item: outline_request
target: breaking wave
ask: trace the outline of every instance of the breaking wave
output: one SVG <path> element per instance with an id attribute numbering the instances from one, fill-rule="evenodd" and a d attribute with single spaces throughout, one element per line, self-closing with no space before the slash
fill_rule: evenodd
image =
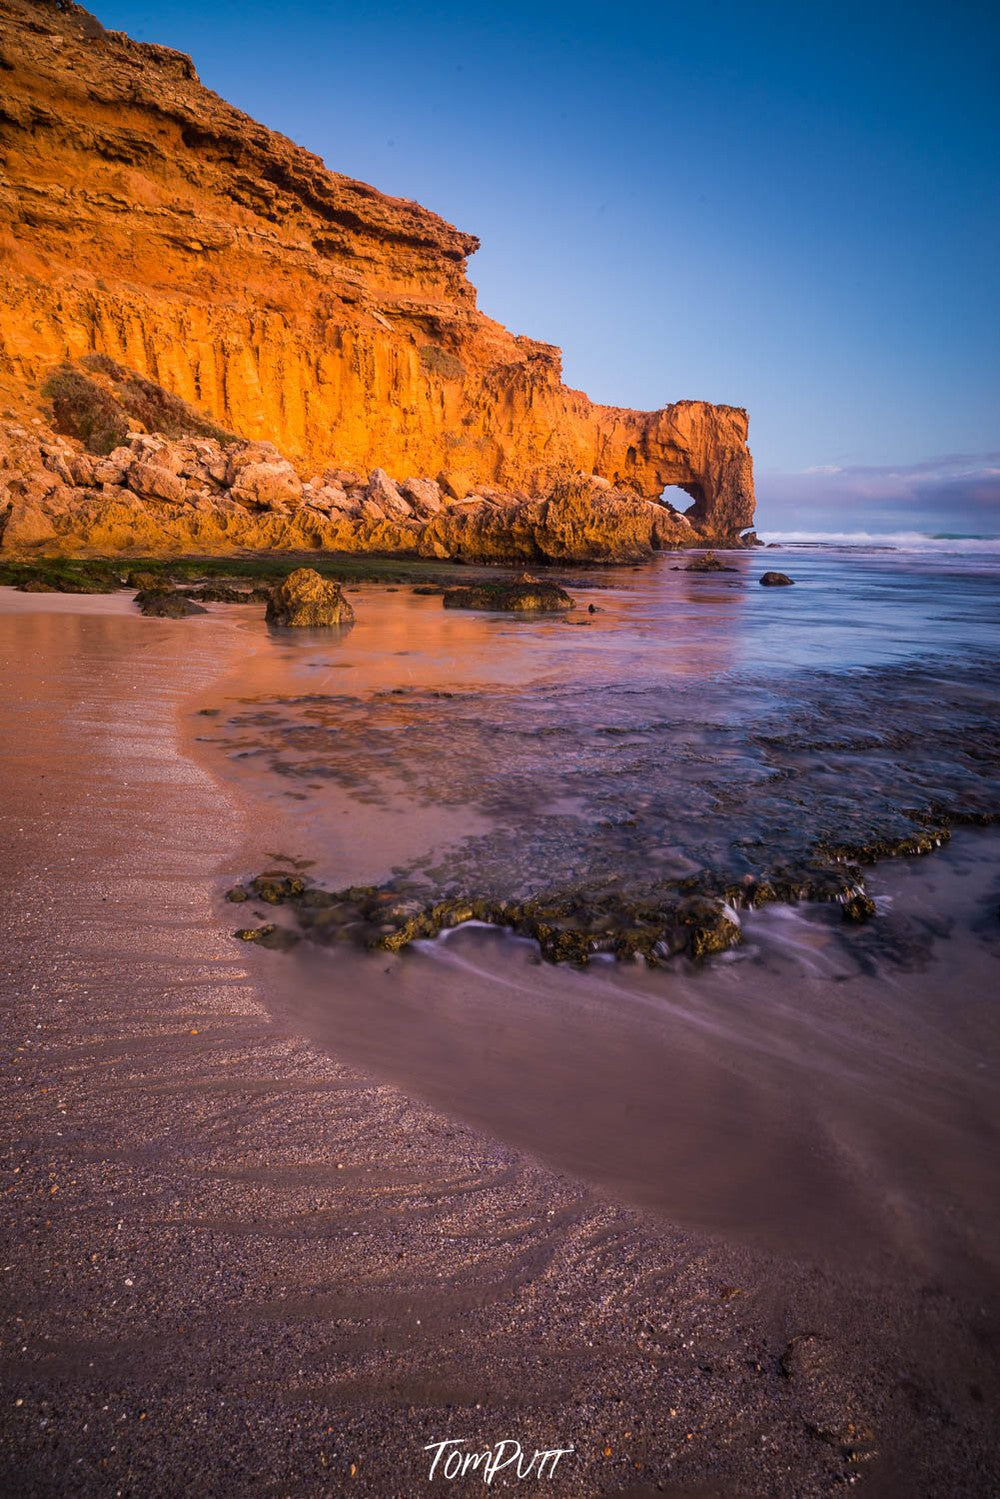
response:
<path id="1" fill-rule="evenodd" d="M 842 548 L 942 553 L 1000 555 L 1000 537 L 916 532 L 871 533 L 863 531 L 853 532 L 774 531 L 758 531 L 759 538 L 766 543 L 778 543 L 784 546 Z"/>

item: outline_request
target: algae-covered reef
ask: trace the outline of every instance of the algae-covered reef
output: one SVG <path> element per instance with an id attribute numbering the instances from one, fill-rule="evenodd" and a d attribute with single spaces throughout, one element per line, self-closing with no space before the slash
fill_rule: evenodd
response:
<path id="1" fill-rule="evenodd" d="M 417 806 L 469 809 L 478 830 L 396 870 L 380 884 L 339 889 L 302 881 L 291 890 L 267 873 L 237 888 L 260 916 L 241 930 L 265 941 L 286 942 L 288 929 L 321 943 L 348 940 L 392 951 L 469 920 L 486 921 L 536 939 L 546 958 L 583 962 L 601 952 L 659 962 L 681 952 L 699 960 L 741 941 L 740 910 L 776 901 L 818 900 L 836 903 L 848 921 L 878 920 L 863 869 L 883 858 L 928 853 L 948 839 L 955 825 L 987 825 L 1000 815 L 1000 739 L 988 674 L 957 670 L 948 682 L 921 668 L 816 677 L 793 704 L 772 697 L 768 681 L 690 683 L 672 690 L 668 712 L 660 687 L 631 682 L 605 685 L 590 697 L 571 688 L 440 693 L 406 689 L 364 697 L 322 695 L 244 703 L 212 725 L 217 751 L 249 757 L 308 803 L 331 784 L 369 804 L 389 805 L 400 791 Z M 285 910 L 275 932 L 261 931 L 272 902 Z"/>
<path id="2" fill-rule="evenodd" d="M 235 904 L 255 900 L 271 906 L 288 906 L 293 924 L 271 922 L 235 931 L 238 938 L 283 950 L 301 937 L 326 945 L 346 940 L 376 950 L 399 952 L 411 944 L 473 921 L 503 928 L 536 941 L 546 960 L 584 965 L 596 954 L 610 954 L 619 959 L 642 958 L 651 966 L 682 954 L 698 961 L 737 945 L 742 939 L 738 908 L 776 900 L 821 899 L 838 901 L 845 919 L 864 922 L 876 911 L 856 868 L 816 869 L 728 891 L 725 898 L 665 889 L 658 898 L 630 899 L 626 896 L 570 891 L 520 901 L 458 896 L 423 904 L 415 889 L 370 886 L 331 891 L 273 869 L 231 889 L 226 897 Z"/>

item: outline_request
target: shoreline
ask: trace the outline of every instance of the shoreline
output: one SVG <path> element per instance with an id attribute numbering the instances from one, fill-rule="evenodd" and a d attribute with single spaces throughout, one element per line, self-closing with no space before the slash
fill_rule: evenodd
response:
<path id="1" fill-rule="evenodd" d="M 211 895 L 244 832 L 235 803 L 182 757 L 174 723 L 191 698 L 178 679 L 179 658 L 196 693 L 215 679 L 220 634 L 214 621 L 204 655 L 169 622 L 135 620 L 111 599 L 53 608 L 37 680 L 21 680 L 4 732 L 12 766 L 2 815 L 12 854 L 4 873 L 18 918 L 10 937 L 16 965 L 7 999 L 13 1087 L 4 1096 L 13 1151 L 5 1177 L 17 1222 L 5 1258 L 4 1420 L 8 1491 L 48 1495 L 72 1482 L 82 1492 L 229 1493 L 275 1485 L 282 1492 L 413 1496 L 426 1482 L 425 1444 L 468 1433 L 482 1446 L 515 1435 L 528 1450 L 574 1445 L 581 1456 L 545 1485 L 552 1495 L 668 1492 L 701 1483 L 729 1495 L 819 1495 L 860 1472 L 889 1491 L 949 1494 L 987 1471 L 991 1359 L 964 1319 L 975 1312 L 950 1293 L 927 1301 L 914 1284 L 849 1283 L 800 1262 L 673 1229 L 615 1202 L 335 1059 L 277 1020 L 262 1001 L 267 955 L 247 955 L 217 925 Z M 934 1375 L 897 1346 L 919 1305 L 934 1350 Z M 965 1394 L 960 1417 L 933 1392 L 940 1377 L 953 1392 L 975 1383 L 987 1404 Z M 32 823 L 17 815 L 41 793 Z"/>
<path id="2" fill-rule="evenodd" d="M 201 699 L 190 746 L 198 761 L 236 790 L 282 806 L 281 823 L 293 825 L 300 844 L 282 851 L 311 857 L 309 868 L 261 857 L 260 844 L 232 867 L 230 920 L 255 940 L 340 945 L 349 931 L 359 947 L 394 952 L 473 920 L 535 939 L 547 961 L 583 964 L 606 955 L 668 964 L 681 953 L 700 960 L 738 947 L 742 915 L 766 906 L 826 902 L 860 925 L 876 912 L 866 885 L 872 871 L 897 858 L 935 851 L 962 827 L 993 827 L 1000 818 L 1000 804 L 983 779 L 895 792 L 893 804 L 866 819 L 855 815 L 864 793 L 811 838 L 787 835 L 746 859 L 742 869 L 710 852 L 680 878 L 673 871 L 633 886 L 614 869 L 611 883 L 591 882 L 587 871 L 521 885 L 521 869 L 508 867 L 489 884 L 473 860 L 426 880 L 410 864 L 426 847 L 397 836 L 397 824 L 415 817 L 428 844 L 449 865 L 449 837 L 459 853 L 456 826 L 468 836 L 488 833 L 489 821 L 477 804 L 434 796 L 426 771 L 408 796 L 375 771 L 362 786 L 341 743 L 349 726 L 357 760 L 363 760 L 367 745 L 347 711 L 382 714 L 379 731 L 386 737 L 397 727 L 385 710 L 395 699 L 404 728 L 429 725 L 447 745 L 448 719 L 429 717 L 436 700 L 452 700 L 459 720 L 485 702 L 483 679 L 503 694 L 516 684 L 517 673 L 539 672 L 543 691 L 554 681 L 552 662 L 569 652 L 540 618 L 509 624 L 487 613 L 461 635 L 435 621 L 436 601 L 422 614 L 390 587 L 365 599 L 360 623 L 332 650 L 318 636 L 259 650 L 260 677 L 249 664 Z M 356 860 L 328 810 L 322 828 L 339 857 L 306 827 L 312 806 L 336 804 L 344 823 L 363 822 L 371 844 L 393 850 L 377 863 Z M 580 609 L 565 622 L 595 626 L 600 649 L 614 637 L 605 620 L 629 605 L 628 583 L 617 587 L 596 579 L 589 619 Z M 809 734 L 787 735 L 762 724 L 757 742 L 775 747 L 765 767 L 775 778 L 796 776 Z M 510 667 L 471 665 L 493 632 L 511 656 Z M 238 763 L 255 764 L 280 766 L 281 778 L 268 787 L 266 769 L 252 787 Z M 749 571 L 718 581 L 720 599 L 750 586 Z M 581 737 L 592 726 L 561 699 L 567 722 Z M 851 734 L 814 729 L 832 740 L 831 755 L 851 746 Z M 298 886 L 282 892 L 269 875 L 299 875 Z M 248 649 L 262 646 L 249 615 L 243 622 Z M 647 850 L 637 836 L 630 853 L 635 865 L 644 863 Z M 548 736 L 568 729 L 539 718 L 535 727 Z M 914 695 L 929 690 L 918 661 L 915 666 Z M 616 721 L 598 732 L 627 739 L 624 725 Z M 515 735 L 521 726 L 513 713 L 498 727 Z M 906 726 L 892 723 L 886 737 L 900 736 Z M 271 887 L 262 901 L 255 882 Z"/>

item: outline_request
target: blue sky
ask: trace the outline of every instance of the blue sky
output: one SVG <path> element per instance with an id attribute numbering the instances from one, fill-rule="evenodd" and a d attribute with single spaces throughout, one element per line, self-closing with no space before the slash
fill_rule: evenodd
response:
<path id="1" fill-rule="evenodd" d="M 893 526 L 1000 530 L 1000 193 L 1000 10 L 987 4 L 733 4 L 531 3 L 418 5 L 379 0 L 327 4 L 115 0 L 97 9 L 104 24 L 190 51 L 205 84 L 318 153 L 334 168 L 424 203 L 483 240 L 470 268 L 483 309 L 512 328 L 562 345 L 567 380 L 600 400 L 646 408 L 691 396 L 748 406 L 764 524 L 830 527 L 864 475 Z M 920 478 L 929 465 L 944 477 L 936 488 Z"/>

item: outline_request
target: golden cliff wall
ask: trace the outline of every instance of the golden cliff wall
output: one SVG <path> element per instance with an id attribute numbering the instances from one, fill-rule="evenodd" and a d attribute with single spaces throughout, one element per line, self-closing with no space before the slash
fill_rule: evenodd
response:
<path id="1" fill-rule="evenodd" d="M 459 497 L 483 486 L 542 495 L 566 472 L 580 469 L 655 498 L 668 483 L 685 486 L 697 504 L 696 515 L 721 536 L 751 524 L 755 507 L 745 411 L 689 400 L 649 413 L 599 406 L 562 384 L 559 350 L 513 334 L 478 311 L 465 263 L 479 243 L 424 209 L 327 170 L 319 159 L 238 112 L 202 86 L 186 56 L 108 32 L 79 7 L 0 0 L 0 386 L 9 400 L 39 389 L 56 365 L 95 350 L 145 374 L 237 432 L 277 443 L 302 469 L 384 467 L 391 475 L 442 474 Z"/>

